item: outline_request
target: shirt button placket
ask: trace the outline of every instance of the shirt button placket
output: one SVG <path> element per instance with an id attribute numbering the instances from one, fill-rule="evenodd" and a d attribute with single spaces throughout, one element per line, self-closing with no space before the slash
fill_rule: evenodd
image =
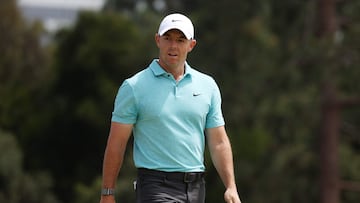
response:
<path id="1" fill-rule="evenodd" d="M 175 97 L 179 96 L 178 95 L 178 86 L 179 85 L 175 84 L 174 89 L 175 93 Z"/>

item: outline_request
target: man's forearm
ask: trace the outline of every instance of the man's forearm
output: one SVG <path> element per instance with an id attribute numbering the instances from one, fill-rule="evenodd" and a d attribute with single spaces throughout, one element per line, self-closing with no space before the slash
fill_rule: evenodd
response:
<path id="1" fill-rule="evenodd" d="M 115 203 L 115 199 L 114 195 L 107 195 L 111 193 L 113 194 L 113 190 L 115 189 L 117 177 L 118 177 L 120 169 L 121 169 L 124 157 L 126 146 L 132 130 L 132 125 L 128 124 L 123 124 L 112 122 L 110 131 L 104 156 L 103 165 L 103 170 L 102 187 L 106 194 L 101 196 L 100 203 Z"/>
<path id="2" fill-rule="evenodd" d="M 225 139 L 223 142 L 214 147 L 212 154 L 213 163 L 218 172 L 220 177 L 224 184 L 226 188 L 231 188 L 236 187 L 234 173 L 234 168 L 232 151 L 230 143 L 228 139 Z"/>
<path id="3" fill-rule="evenodd" d="M 115 188 L 116 182 L 120 169 L 122 165 L 126 147 L 128 140 L 132 130 L 132 125 L 122 124 L 112 122 L 111 127 L 104 156 L 103 167 L 103 179 L 102 184 L 103 188 Z"/>
<path id="4" fill-rule="evenodd" d="M 228 203 L 241 203 L 241 201 L 237 191 L 237 188 L 235 180 L 234 169 L 233 158 L 231 146 L 230 142 L 227 136 L 223 134 L 216 144 L 213 143 L 213 145 L 210 149 L 214 165 L 218 172 L 226 189 L 225 193 L 224 194 L 224 200 Z"/>
<path id="5" fill-rule="evenodd" d="M 123 159 L 123 155 L 120 155 L 121 153 L 119 149 L 114 149 L 115 147 L 108 146 L 106 149 L 104 157 L 103 166 L 103 176 L 102 187 L 105 188 L 115 188 L 116 182 L 120 168 L 122 164 Z"/>

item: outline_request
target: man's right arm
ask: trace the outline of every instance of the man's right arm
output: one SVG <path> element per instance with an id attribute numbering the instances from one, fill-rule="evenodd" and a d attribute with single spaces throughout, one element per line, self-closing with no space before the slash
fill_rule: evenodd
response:
<path id="1" fill-rule="evenodd" d="M 114 189 L 115 187 L 117 178 L 123 161 L 127 143 L 131 134 L 133 126 L 132 124 L 125 124 L 114 122 L 112 122 L 105 152 L 103 164 L 103 173 L 102 188 L 107 188 Z M 102 195 L 101 198 L 100 203 L 114 203 L 115 199 L 113 195 L 105 195 L 107 196 Z"/>

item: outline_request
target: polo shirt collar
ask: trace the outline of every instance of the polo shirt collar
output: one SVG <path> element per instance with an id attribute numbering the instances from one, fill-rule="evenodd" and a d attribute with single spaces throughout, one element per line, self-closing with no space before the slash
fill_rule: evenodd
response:
<path id="1" fill-rule="evenodd" d="M 150 65 L 150 68 L 155 76 L 160 76 L 166 74 L 168 73 L 160 66 L 158 62 L 160 60 L 158 59 L 154 59 Z M 184 77 L 188 77 L 186 76 L 189 75 L 191 77 L 193 70 L 190 65 L 186 62 L 185 63 L 185 72 Z"/>

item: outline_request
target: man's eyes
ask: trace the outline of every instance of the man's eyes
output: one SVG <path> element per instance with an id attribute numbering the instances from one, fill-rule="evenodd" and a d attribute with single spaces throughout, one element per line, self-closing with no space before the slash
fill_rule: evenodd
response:
<path id="1" fill-rule="evenodd" d="M 185 39 L 181 38 L 175 40 L 178 42 L 182 42 L 181 43 L 185 42 Z M 172 39 L 170 37 L 166 37 L 165 35 L 164 39 L 168 41 Z"/>

